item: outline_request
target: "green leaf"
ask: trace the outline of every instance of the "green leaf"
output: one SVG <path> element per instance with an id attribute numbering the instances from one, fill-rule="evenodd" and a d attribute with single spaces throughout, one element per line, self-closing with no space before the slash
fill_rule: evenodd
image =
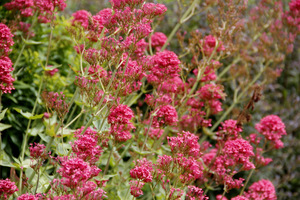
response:
<path id="1" fill-rule="evenodd" d="M 28 130 L 30 131 L 28 131 L 31 136 L 36 136 L 40 133 L 44 131 L 44 126 L 42 124 L 38 124 L 38 125 L 31 129 Z"/>
<path id="2" fill-rule="evenodd" d="M 11 125 L 7 124 L 0 123 L 0 131 L 2 131 L 11 127 Z"/>
<path id="3" fill-rule="evenodd" d="M 3 119 L 8 108 L 7 108 L 3 110 L 0 114 L 0 121 Z"/>
<path id="4" fill-rule="evenodd" d="M 32 86 L 21 81 L 15 81 L 14 84 L 15 89 L 28 89 L 32 87 Z"/>
<path id="5" fill-rule="evenodd" d="M 140 151 L 139 148 L 135 147 L 136 146 L 131 146 L 131 149 L 135 152 L 141 155 L 145 155 L 153 153 L 149 151 Z"/>
<path id="6" fill-rule="evenodd" d="M 35 45 L 42 44 L 42 42 L 39 42 L 31 40 L 27 40 L 22 37 L 24 43 L 28 45 Z"/>
<path id="7" fill-rule="evenodd" d="M 17 108 L 12 108 L 15 110 L 26 118 L 29 119 L 34 120 L 35 119 L 39 119 L 43 117 L 44 115 L 45 114 L 33 115 L 31 113 L 27 112 L 23 112 L 21 109 Z"/>
<path id="8" fill-rule="evenodd" d="M 6 153 L 6 152 L 2 150 L 1 154 L 0 155 L 0 166 L 11 167 L 16 168 L 16 165 L 12 163 L 10 158 Z"/>

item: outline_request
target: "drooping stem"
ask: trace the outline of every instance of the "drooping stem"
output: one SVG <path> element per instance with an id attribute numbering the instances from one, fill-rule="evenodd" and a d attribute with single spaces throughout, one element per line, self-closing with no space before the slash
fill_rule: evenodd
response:
<path id="1" fill-rule="evenodd" d="M 263 72 L 266 67 L 265 67 L 260 70 L 260 71 L 255 77 L 245 88 L 241 93 L 241 94 L 237 96 L 237 97 L 233 102 L 231 105 L 226 111 L 219 119 L 210 130 L 212 133 L 219 125 L 227 116 L 232 110 L 235 106 L 240 100 L 252 85 L 259 79 Z"/>

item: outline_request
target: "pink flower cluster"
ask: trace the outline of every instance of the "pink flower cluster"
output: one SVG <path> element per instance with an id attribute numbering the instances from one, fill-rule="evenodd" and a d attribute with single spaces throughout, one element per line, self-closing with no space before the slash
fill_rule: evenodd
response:
<path id="1" fill-rule="evenodd" d="M 65 100 L 65 96 L 62 92 L 58 93 L 44 91 L 42 94 L 42 97 L 45 103 L 46 103 L 46 107 L 50 109 L 53 113 L 55 111 L 60 119 L 63 119 L 64 117 L 68 112 L 69 105 Z"/>
<path id="2" fill-rule="evenodd" d="M 100 169 L 96 166 L 92 166 L 88 163 L 79 158 L 69 158 L 65 157 L 60 159 L 61 163 L 61 167 L 57 172 L 62 176 L 62 180 L 57 180 L 63 185 L 68 187 L 72 189 L 75 189 L 82 186 L 90 179 L 96 176 L 100 173 L 101 169 Z"/>
<path id="3" fill-rule="evenodd" d="M 155 49 L 157 51 L 161 51 L 159 50 L 163 47 L 167 40 L 167 36 L 164 33 L 160 32 L 155 32 L 151 37 L 151 47 Z"/>
<path id="4" fill-rule="evenodd" d="M 133 168 L 135 169 L 130 170 L 130 174 L 132 178 L 141 180 L 142 181 L 146 183 L 148 182 L 152 182 L 153 176 L 152 177 L 153 168 L 152 166 L 153 164 L 145 158 L 141 160 L 137 160 L 137 165 Z"/>
<path id="5" fill-rule="evenodd" d="M 7 93 L 12 93 L 10 92 L 14 89 L 13 82 L 16 80 L 12 77 L 11 72 L 12 72 L 14 68 L 12 66 L 13 64 L 9 58 L 4 56 L 0 56 L 0 92 Z"/>
<path id="6" fill-rule="evenodd" d="M 275 115 L 269 115 L 261 119 L 260 123 L 256 124 L 255 127 L 257 131 L 265 137 L 268 141 L 270 141 L 273 146 L 277 149 L 282 148 L 283 146 L 283 144 L 281 140 L 280 140 L 282 136 L 287 134 L 285 129 L 285 125 L 279 117 Z"/>
<path id="7" fill-rule="evenodd" d="M 300 1 L 298 0 L 292 0 L 289 2 L 289 6 L 290 10 L 284 13 L 283 18 L 292 30 L 294 32 L 299 34 L 300 30 Z"/>
<path id="8" fill-rule="evenodd" d="M 79 10 L 72 14 L 72 16 L 75 18 L 72 20 L 72 24 L 74 25 L 77 24 L 82 26 L 84 29 L 88 29 L 89 24 L 89 20 L 92 16 L 93 15 L 89 12 L 85 10 Z"/>
<path id="9" fill-rule="evenodd" d="M 165 81 L 165 80 L 179 76 L 178 73 L 182 70 L 179 66 L 180 62 L 177 55 L 173 52 L 165 50 L 166 51 L 161 52 L 157 52 L 152 58 L 153 66 L 150 70 L 150 74 L 147 76 L 147 80 L 152 84 L 154 85 L 158 85 L 160 83 Z"/>
<path id="10" fill-rule="evenodd" d="M 13 83 L 16 80 L 12 77 L 11 72 L 15 69 L 11 66 L 13 66 L 13 64 L 8 56 L 8 55 L 11 51 L 10 47 L 14 44 L 13 39 L 12 40 L 13 35 L 10 30 L 5 24 L 1 23 L 0 24 L 0 92 L 7 93 L 11 93 L 11 90 L 14 90 Z"/>
<path id="11" fill-rule="evenodd" d="M 88 127 L 86 131 L 82 134 L 82 132 L 84 129 L 84 127 L 80 127 L 82 128 L 76 130 L 74 134 L 77 140 L 76 139 L 72 145 L 72 149 L 74 153 L 75 153 L 77 157 L 93 165 L 98 161 L 100 156 L 101 156 L 102 150 L 100 146 L 98 144 L 98 135 L 97 131 L 95 131 Z"/>
<path id="12" fill-rule="evenodd" d="M 31 166 L 34 170 L 38 170 L 46 159 L 50 156 L 49 155 L 51 152 L 48 153 L 46 150 L 46 146 L 43 144 L 35 143 L 33 144 L 31 143 L 29 148 L 30 154 L 31 161 L 32 160 L 37 162 L 33 162 L 33 164 L 31 164 Z"/>
<path id="13" fill-rule="evenodd" d="M 4 179 L 6 180 L 0 180 L 0 198 L 4 200 L 10 199 L 9 198 L 14 192 L 18 191 L 18 189 L 14 182 L 12 182 L 8 179 Z"/>
<path id="14" fill-rule="evenodd" d="M 130 176 L 134 179 L 138 179 L 130 181 L 130 182 L 131 188 L 130 186 L 131 194 L 136 197 L 137 197 L 143 194 L 142 190 L 141 190 L 145 183 L 152 182 L 153 176 L 153 166 L 152 162 L 151 162 L 144 158 L 145 159 L 139 160 L 137 160 L 137 162 L 136 166 L 132 169 L 130 171 Z"/>
<path id="15" fill-rule="evenodd" d="M 229 139 L 235 139 L 239 137 L 241 132 L 243 131 L 241 127 L 237 125 L 237 121 L 235 120 L 230 119 L 221 123 L 222 127 L 219 127 L 219 131 L 215 134 L 218 136 L 218 140 L 223 141 L 225 141 Z"/>
<path id="16" fill-rule="evenodd" d="M 4 7 L 9 10 L 18 10 L 20 11 L 22 16 L 27 17 L 33 16 L 35 12 L 36 13 L 39 13 L 38 18 L 41 23 L 47 23 L 51 22 L 54 18 L 54 13 L 55 15 L 56 10 L 61 11 L 65 9 L 66 5 L 65 0 L 46 0 L 48 1 L 42 0 L 12 0 L 11 2 L 4 4 Z"/>
<path id="17" fill-rule="evenodd" d="M 275 188 L 273 184 L 268 180 L 262 179 L 264 180 L 261 180 L 252 184 L 249 188 L 245 195 L 249 200 L 276 200 L 277 198 Z"/>
<path id="18" fill-rule="evenodd" d="M 162 127 L 163 125 L 167 125 L 172 126 L 177 124 L 178 118 L 177 112 L 175 108 L 173 106 L 169 105 L 159 107 L 156 111 L 153 112 L 155 113 L 153 119 L 153 126 L 156 127 Z"/>
<path id="19" fill-rule="evenodd" d="M 0 56 L 4 56 L 8 55 L 11 51 L 10 47 L 13 46 L 14 43 L 12 38 L 13 38 L 14 35 L 12 34 L 10 30 L 5 24 L 1 23 L 0 24 Z"/>
<path id="20" fill-rule="evenodd" d="M 207 82 L 211 81 L 216 80 L 217 76 L 215 72 L 217 68 L 218 69 L 222 64 L 218 61 L 212 60 L 210 64 L 211 65 L 206 66 L 205 70 L 204 71 L 203 75 L 201 79 L 202 82 Z M 196 77 L 197 77 L 199 71 L 198 69 L 194 69 L 193 72 Z M 197 80 L 190 79 L 188 80 L 192 82 L 195 81 Z"/>
<path id="21" fill-rule="evenodd" d="M 244 169 L 245 170 L 249 170 L 255 168 L 254 164 L 250 162 L 249 158 L 250 159 L 253 155 L 254 157 L 253 148 L 248 141 L 241 138 L 237 138 L 239 139 L 231 140 L 230 140 L 226 142 L 225 143 L 223 150 L 226 156 L 226 162 L 225 160 L 227 166 L 234 166 L 238 164 L 242 164 Z"/>
<path id="22" fill-rule="evenodd" d="M 210 35 L 207 35 L 209 36 L 204 37 L 204 39 L 200 41 L 202 52 L 203 50 L 204 55 L 209 56 L 213 53 L 214 49 L 216 52 L 224 51 L 225 49 L 225 47 L 223 46 L 221 41 L 218 41 L 218 44 L 216 39 L 214 36 Z M 216 47 L 216 50 L 215 49 Z"/>
<path id="23" fill-rule="evenodd" d="M 205 192 L 202 189 L 195 186 L 188 186 L 188 191 L 186 195 L 187 199 L 188 200 L 207 200 L 209 199 L 206 195 L 202 194 Z"/>
<path id="24" fill-rule="evenodd" d="M 131 138 L 132 136 L 131 137 L 130 131 L 135 128 L 133 124 L 129 121 L 134 117 L 134 114 L 130 108 L 126 105 L 121 104 L 117 106 L 112 108 L 108 117 L 108 123 L 111 125 L 110 132 L 114 137 L 116 141 L 120 142 L 125 141 Z"/>
<path id="25" fill-rule="evenodd" d="M 168 143 L 170 147 L 172 152 L 174 155 L 178 153 L 189 156 L 191 156 L 197 159 L 200 155 L 200 146 L 198 142 L 199 138 L 199 137 L 189 132 L 184 132 L 184 131 L 180 134 L 181 133 L 176 134 L 179 136 L 175 137 L 168 137 Z"/>

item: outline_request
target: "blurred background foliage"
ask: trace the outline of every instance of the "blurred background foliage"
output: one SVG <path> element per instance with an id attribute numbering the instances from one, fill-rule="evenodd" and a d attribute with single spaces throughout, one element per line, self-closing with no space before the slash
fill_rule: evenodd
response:
<path id="1" fill-rule="evenodd" d="M 252 179 L 253 182 L 264 178 L 270 179 L 276 188 L 278 199 L 298 199 L 300 195 L 300 94 L 300 56 L 299 35 L 295 44 L 293 53 L 286 58 L 284 69 L 280 77 L 272 84 L 264 85 L 264 90 L 262 99 L 257 103 L 253 112 L 251 123 L 246 125 L 245 130 L 248 132 L 254 131 L 254 125 L 263 117 L 270 114 L 274 114 L 280 116 L 286 126 L 288 135 L 282 138 L 285 146 L 283 149 L 274 151 L 268 155 L 274 160 L 267 166 L 256 172 Z M 58 92 L 62 91 L 68 96 L 72 96 L 74 77 L 72 66 L 75 66 L 79 59 L 76 54 L 74 48 L 75 44 L 70 37 L 66 28 L 70 22 L 68 20 L 75 11 L 80 10 L 87 10 L 94 14 L 109 6 L 109 0 L 67 0 L 67 7 L 62 16 L 57 18 L 49 61 L 49 65 L 53 65 L 59 69 L 60 73 L 46 80 L 49 84 L 44 88 L 50 91 L 54 90 Z M 43 71 L 41 67 L 45 62 L 45 54 L 40 52 L 46 52 L 49 40 L 48 36 L 51 30 L 48 25 L 38 24 L 34 29 L 36 37 L 31 38 L 37 43 L 32 43 L 29 48 L 25 48 L 23 56 L 15 70 L 16 78 L 14 85 L 16 89 L 10 94 L 3 95 L 2 101 L 4 107 L 18 108 L 25 112 L 30 112 L 33 108 L 35 96 L 37 94 Z M 9 109 L 2 123 L 11 124 L 13 127 L 2 132 L 2 147 L 5 151 L 6 155 L 12 155 L 18 158 L 23 137 L 22 134 L 26 128 L 28 121 L 15 110 Z M 167 14 L 159 26 L 156 27 L 155 31 L 164 32 L 167 36 L 179 21 L 181 8 L 177 6 L 176 1 L 167 0 L 167 1 L 160 0 L 156 2 L 167 4 L 168 9 Z M 197 29 L 204 34 L 208 32 L 208 27 L 206 16 L 197 15 L 182 26 L 179 31 L 187 34 L 191 31 Z M 9 177 L 12 173 L 9 168 L 2 167 L 0 173 L 1 178 Z M 179 49 L 178 41 L 175 38 L 170 44 L 169 48 L 178 53 Z M 22 41 L 21 37 L 16 36 L 14 48 L 21 49 Z M 0 10 L 0 19 L 9 18 L 14 17 L 8 12 L 4 12 Z M 13 51 L 10 56 L 12 60 L 17 60 L 18 52 Z M 40 113 L 44 108 L 40 105 L 36 113 Z M 0 2 L 0 6 L 9 1 L 5 0 Z M 41 123 L 41 119 L 33 121 L 35 123 Z M 250 4 L 255 4 L 255 1 L 249 1 Z M 35 142 L 30 140 L 29 143 Z M 239 105 L 241 109 L 243 105 Z"/>

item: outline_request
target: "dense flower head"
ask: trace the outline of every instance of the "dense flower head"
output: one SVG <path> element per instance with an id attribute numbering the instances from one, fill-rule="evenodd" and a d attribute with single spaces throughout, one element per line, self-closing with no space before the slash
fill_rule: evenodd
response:
<path id="1" fill-rule="evenodd" d="M 151 37 L 151 44 L 152 48 L 155 48 L 158 52 L 161 48 L 166 42 L 167 41 L 167 37 L 164 33 L 160 32 L 155 32 Z"/>
<path id="2" fill-rule="evenodd" d="M 101 200 L 107 197 L 105 194 L 107 193 L 102 189 L 101 188 L 97 188 L 97 184 L 91 181 L 88 181 L 80 187 L 77 187 L 76 190 L 76 199 L 91 200 Z"/>
<path id="3" fill-rule="evenodd" d="M 147 78 L 147 79 L 150 83 L 154 85 L 158 85 L 159 83 L 164 81 L 167 79 L 176 77 L 180 76 L 177 74 L 182 70 L 179 66 L 180 62 L 177 55 L 173 52 L 165 50 L 166 51 L 161 52 L 157 52 L 152 58 L 153 66 L 151 70 L 150 69 L 150 73 Z"/>
<path id="4" fill-rule="evenodd" d="M 49 1 L 41 0 L 14 0 L 10 2 L 3 5 L 9 10 L 19 10 L 24 17 L 28 17 L 33 16 L 35 12 L 39 12 L 38 18 L 41 23 L 47 23 L 51 22 L 54 18 L 55 10 L 62 11 L 65 9 L 66 5 L 65 0 L 47 0 Z"/>
<path id="5" fill-rule="evenodd" d="M 14 182 L 11 182 L 8 178 L 4 180 L 0 180 L 0 198 L 6 200 L 15 192 L 19 190 L 18 189 Z"/>
<path id="6" fill-rule="evenodd" d="M 187 132 L 183 131 L 183 133 L 179 133 L 178 132 L 177 137 L 168 137 L 168 143 L 170 147 L 173 154 L 182 153 L 180 154 L 196 157 L 194 158 L 198 158 L 200 149 L 200 146 L 198 142 L 199 137 L 189 132 Z"/>
<path id="7" fill-rule="evenodd" d="M 130 170 L 130 174 L 132 178 L 142 180 L 140 181 L 147 182 L 152 182 L 153 177 L 152 174 L 153 170 L 152 163 L 144 158 L 145 159 L 139 160 L 137 160 L 137 164 L 134 168 Z"/>
<path id="8" fill-rule="evenodd" d="M 10 29 L 5 25 L 6 24 L 0 23 L 0 56 L 2 55 L 6 55 L 11 51 L 10 47 L 13 46 L 14 43 L 12 37 L 15 36 L 11 33 Z"/>
<path id="9" fill-rule="evenodd" d="M 237 121 L 235 120 L 230 119 L 221 123 L 221 125 L 223 126 L 219 127 L 219 131 L 217 133 L 218 138 L 219 136 L 219 140 L 226 140 L 230 138 L 233 139 L 235 139 L 239 137 L 239 133 L 243 132 L 241 127 L 237 125 Z"/>
<path id="10" fill-rule="evenodd" d="M 11 61 L 8 57 L 0 56 L 0 91 L 2 91 L 4 93 L 11 93 L 11 89 L 12 91 L 14 89 L 13 84 L 13 83 L 15 80 L 16 79 L 12 78 L 11 72 L 13 71 L 13 66 L 12 68 L 13 63 Z"/>
<path id="11" fill-rule="evenodd" d="M 126 105 L 121 104 L 117 106 L 112 108 L 108 117 L 108 123 L 113 124 L 127 124 L 131 123 L 130 121 L 134 116 L 134 114 L 132 110 Z"/>
<path id="12" fill-rule="evenodd" d="M 75 188 L 79 185 L 84 183 L 88 180 L 98 175 L 101 170 L 97 167 L 95 166 L 91 166 L 86 162 L 79 158 L 69 158 L 65 157 L 60 159 L 61 161 L 61 167 L 57 172 L 62 176 L 61 183 L 61 184 L 74 189 Z"/>
<path id="13" fill-rule="evenodd" d="M 158 90 L 163 92 L 166 93 L 176 93 L 174 94 L 182 93 L 184 90 L 184 84 L 181 78 L 179 77 L 174 77 L 169 79 L 168 79 L 162 83 L 162 84 L 158 89 Z"/>
<path id="14" fill-rule="evenodd" d="M 209 199 L 204 193 L 203 195 L 204 191 L 202 189 L 192 185 L 190 185 L 189 187 L 188 185 L 188 190 L 186 195 L 187 199 L 188 200 L 207 200 Z"/>
<path id="15" fill-rule="evenodd" d="M 4 4 L 4 7 L 9 10 L 20 10 L 22 15 L 26 17 L 32 16 L 33 15 L 33 11 L 32 7 L 34 6 L 34 1 L 32 0 L 12 0 L 11 2 Z"/>
<path id="16" fill-rule="evenodd" d="M 23 194 L 16 199 L 18 200 L 38 200 L 39 198 L 35 195 L 27 193 L 25 194 Z"/>
<path id="17" fill-rule="evenodd" d="M 207 54 L 207 56 L 212 54 L 217 44 L 216 38 L 214 36 L 210 35 L 209 35 L 204 38 L 204 39 L 200 41 L 202 48 L 203 51 L 206 56 Z M 221 41 L 218 41 L 218 45 L 216 51 L 217 52 L 225 50 L 224 46 L 223 46 Z"/>
<path id="18" fill-rule="evenodd" d="M 166 174 L 167 173 L 171 170 L 171 165 L 173 161 L 173 158 L 172 157 L 167 155 L 162 155 L 164 156 L 158 156 L 158 158 L 156 164 L 157 168 L 161 170 Z"/>
<path id="19" fill-rule="evenodd" d="M 228 163 L 228 165 L 240 164 L 243 164 L 244 169 L 247 170 L 254 168 L 255 168 L 253 164 L 249 161 L 250 157 L 254 156 L 253 149 L 253 148 L 248 141 L 241 138 L 238 138 L 238 139 L 226 141 L 224 147 L 223 152 L 229 157 L 226 159 L 226 163 Z M 236 163 L 233 164 L 229 163 L 232 161 Z"/>
<path id="20" fill-rule="evenodd" d="M 79 10 L 74 13 L 71 15 L 75 18 L 72 20 L 72 24 L 75 25 L 77 23 L 81 25 L 84 29 L 88 29 L 89 23 L 89 18 L 92 16 L 91 13 L 85 10 Z"/>
<path id="21" fill-rule="evenodd" d="M 259 181 L 254 183 L 249 187 L 248 192 L 245 193 L 245 196 L 250 200 L 276 200 L 277 198 L 275 188 L 271 181 L 263 179 Z"/>
<path id="22" fill-rule="evenodd" d="M 164 14 L 167 10 L 167 7 L 163 4 L 146 3 L 144 4 L 143 5 L 141 9 L 144 15 L 150 18 Z"/>
<path id="23" fill-rule="evenodd" d="M 232 200 L 250 200 L 248 198 L 244 196 L 239 195 L 233 198 L 230 199 Z"/>
<path id="24" fill-rule="evenodd" d="M 97 145 L 97 137 L 96 137 L 92 135 L 85 134 L 83 135 L 79 135 L 77 136 L 77 140 L 75 140 L 72 146 L 72 147 L 73 152 L 78 156 L 76 157 L 80 158 L 86 162 L 88 162 L 91 164 L 95 164 L 98 160 L 101 155 L 102 150 L 100 146 Z"/>
<path id="25" fill-rule="evenodd" d="M 48 156 L 48 152 L 46 150 L 46 146 L 43 144 L 35 143 L 33 144 L 31 143 L 29 148 L 30 152 L 30 157 L 34 159 L 40 159 L 44 160 L 47 159 Z"/>
<path id="26" fill-rule="evenodd" d="M 153 118 L 153 123 L 154 127 L 160 127 L 164 125 L 168 125 L 171 126 L 176 125 L 178 121 L 178 117 L 176 109 L 173 106 L 169 105 L 164 105 L 166 106 L 162 106 L 155 111 L 155 114 Z"/>
<path id="27" fill-rule="evenodd" d="M 130 186 L 130 192 L 134 197 L 138 197 L 142 195 L 143 195 L 143 191 L 141 190 L 145 183 L 140 181 L 134 180 L 132 180 L 129 182 Z"/>
<path id="28" fill-rule="evenodd" d="M 274 146 L 278 149 L 283 147 L 283 144 L 280 139 L 281 139 L 282 135 L 286 135 L 285 125 L 279 117 L 275 115 L 269 115 L 261 119 L 260 123 L 256 124 L 255 127 L 258 132 L 263 135 L 264 135 L 267 140 L 271 141 Z"/>
<path id="29" fill-rule="evenodd" d="M 203 167 L 200 162 L 198 162 L 195 158 L 191 157 L 187 158 L 182 155 L 184 154 L 178 154 L 177 153 L 176 158 L 173 159 L 175 164 L 180 171 L 181 172 L 179 177 L 182 183 L 190 183 L 202 177 L 203 175 Z"/>

